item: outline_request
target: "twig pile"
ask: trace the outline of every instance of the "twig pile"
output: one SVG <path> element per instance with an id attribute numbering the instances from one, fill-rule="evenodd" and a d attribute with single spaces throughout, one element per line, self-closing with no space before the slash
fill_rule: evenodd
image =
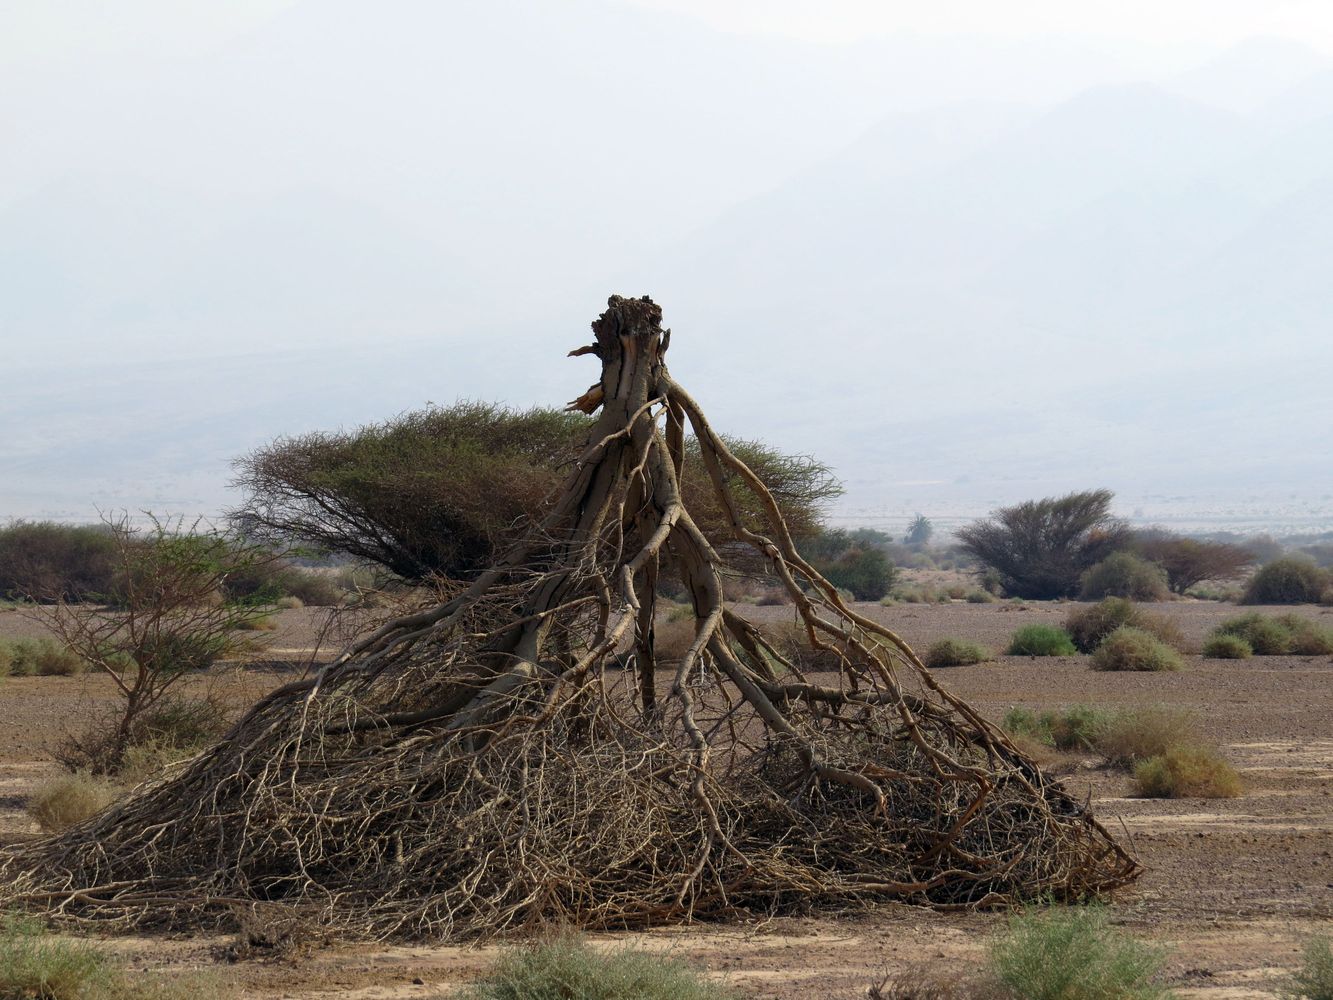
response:
<path id="1" fill-rule="evenodd" d="M 939 686 L 899 636 L 857 613 L 798 555 L 773 497 L 728 449 L 662 362 L 670 339 L 651 300 L 614 298 L 593 326 L 597 342 L 576 352 L 600 358 L 602 378 L 572 406 L 600 414 L 587 448 L 544 521 L 465 591 L 429 609 L 390 621 L 308 679 L 282 687 L 255 705 L 224 740 L 166 781 L 149 786 L 84 825 L 0 858 L 0 900 L 123 925 L 187 925 L 268 901 L 292 904 L 347 934 L 466 938 L 544 921 L 615 927 L 896 899 L 944 908 L 999 905 L 1038 894 L 1075 898 L 1107 891 L 1135 877 L 1139 867 L 1086 811 L 971 708 Z M 739 544 L 761 555 L 791 597 L 809 643 L 837 663 L 834 670 L 808 674 L 760 631 L 723 606 L 722 560 L 681 504 L 679 486 L 688 426 Z M 658 572 L 666 566 L 682 578 L 694 602 L 695 639 L 679 661 L 659 663 L 652 629 Z M 762 523 L 745 523 L 734 497 L 751 490 L 767 513 Z"/>

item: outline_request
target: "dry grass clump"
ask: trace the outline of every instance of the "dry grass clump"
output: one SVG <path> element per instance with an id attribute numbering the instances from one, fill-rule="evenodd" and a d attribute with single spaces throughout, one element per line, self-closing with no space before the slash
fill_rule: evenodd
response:
<path id="1" fill-rule="evenodd" d="M 977 643 L 967 640 L 952 638 L 944 638 L 931 645 L 924 656 L 923 661 L 927 667 L 934 668 L 968 665 L 983 662 L 993 658 L 989 650 Z"/>
<path id="2" fill-rule="evenodd" d="M 1205 658 L 1216 659 L 1247 659 L 1253 655 L 1253 650 L 1250 644 L 1243 638 L 1237 635 L 1221 634 L 1214 634 L 1207 639 L 1203 647 L 1202 654 Z"/>
<path id="3" fill-rule="evenodd" d="M 1020 707 L 1011 708 L 1001 721 L 1001 726 L 1006 732 L 1031 739 L 1039 743 L 1063 751 L 1082 751 L 1099 749 L 1099 740 L 1110 719 L 1110 712 L 1084 705 L 1073 705 L 1062 709 L 1039 712 Z"/>
<path id="4" fill-rule="evenodd" d="M 1257 612 L 1251 612 L 1225 621 L 1211 633 L 1209 640 L 1231 637 L 1245 641 L 1255 656 L 1286 655 L 1315 656 L 1333 653 L 1333 631 L 1308 618 L 1295 614 L 1267 616 Z"/>
<path id="5" fill-rule="evenodd" d="M 305 607 L 305 602 L 300 598 L 293 595 L 279 597 L 274 603 L 279 610 L 298 610 Z"/>
<path id="6" fill-rule="evenodd" d="M 6 641 L 0 640 L 0 676 L 7 673 L 17 676 L 77 676 L 87 670 L 87 664 L 77 653 L 50 639 L 20 639 Z"/>
<path id="7" fill-rule="evenodd" d="M 915 967 L 890 975 L 886 975 L 877 983 L 871 984 L 866 990 L 867 1000 L 982 1000 L 990 991 L 979 990 L 977 984 L 967 982 L 962 975 L 937 973 L 926 967 Z"/>
<path id="8" fill-rule="evenodd" d="M 27 812 L 47 832 L 57 832 L 82 821 L 102 811 L 124 792 L 118 785 L 86 773 L 80 772 L 58 777 L 40 785 L 28 801 Z"/>
<path id="9" fill-rule="evenodd" d="M 1077 651 L 1068 633 L 1061 627 L 1038 623 L 1022 626 L 1013 633 L 1007 651 L 1009 655 L 1043 656 L 1074 656 Z"/>
<path id="10" fill-rule="evenodd" d="M 723 985 L 709 981 L 683 962 L 658 954 L 625 947 L 606 951 L 595 950 L 575 936 L 561 936 L 549 941 L 505 950 L 483 979 L 460 990 L 461 1000 L 732 1000 L 737 994 Z"/>
<path id="11" fill-rule="evenodd" d="M 1134 769 L 1134 776 L 1140 795 L 1153 798 L 1231 798 L 1241 795 L 1240 778 L 1232 767 L 1214 751 L 1204 747 L 1183 745 L 1171 747 L 1162 754 L 1139 762 Z"/>
<path id="12" fill-rule="evenodd" d="M 1176 671 L 1182 669 L 1183 661 L 1178 653 L 1147 632 L 1130 626 L 1121 626 L 1104 639 L 1092 656 L 1091 664 L 1094 669 L 1106 671 Z"/>
<path id="13" fill-rule="evenodd" d="M 1164 754 L 1173 747 L 1198 744 L 1195 718 L 1189 712 L 1169 706 L 1146 706 L 1105 713 L 1093 737 L 1094 746 L 1112 766 L 1128 768 L 1141 761 Z"/>
<path id="14" fill-rule="evenodd" d="M 1012 918 L 1004 931 L 993 941 L 990 951 L 990 971 L 1013 1000 L 1165 1000 L 1171 993 L 1157 981 L 1166 957 L 1165 950 L 1139 941 L 1111 926 L 1103 908 L 1088 906 L 1032 911 Z"/>
<path id="15" fill-rule="evenodd" d="M 272 615 L 264 615 L 256 617 L 250 617 L 239 621 L 235 627 L 239 630 L 260 632 L 273 631 L 278 628 L 278 623 Z"/>
<path id="16" fill-rule="evenodd" d="M 1134 627 L 1152 635 L 1168 646 L 1178 649 L 1184 649 L 1184 637 L 1176 624 L 1165 617 L 1145 610 L 1126 598 L 1108 597 L 1093 605 L 1073 610 L 1066 619 L 1065 628 L 1079 652 L 1093 653 L 1105 638 L 1122 626 Z"/>

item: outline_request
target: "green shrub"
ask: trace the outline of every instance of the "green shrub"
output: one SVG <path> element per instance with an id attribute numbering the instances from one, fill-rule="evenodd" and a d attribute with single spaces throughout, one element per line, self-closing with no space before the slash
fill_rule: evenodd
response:
<path id="1" fill-rule="evenodd" d="M 1166 573 L 1161 567 L 1127 551 L 1120 551 L 1112 554 L 1086 571 L 1081 578 L 1080 598 L 1084 600 L 1097 600 L 1107 597 L 1117 597 L 1148 601 L 1166 601 L 1170 595 Z"/>
<path id="2" fill-rule="evenodd" d="M 996 599 L 993 595 L 984 590 L 976 589 L 967 592 L 965 599 L 969 603 L 975 604 L 994 603 Z"/>
<path id="3" fill-rule="evenodd" d="M 1065 626 L 1078 650 L 1085 653 L 1093 653 L 1104 639 L 1119 627 L 1132 626 L 1153 635 L 1167 645 L 1180 649 L 1184 644 L 1184 638 L 1175 623 L 1160 615 L 1147 611 L 1125 598 L 1109 597 L 1093 605 L 1074 609 L 1068 616 Z"/>
<path id="4" fill-rule="evenodd" d="M 1330 584 L 1330 576 L 1312 560 L 1303 556 L 1285 556 L 1274 560 L 1256 571 L 1248 582 L 1241 599 L 1241 604 L 1286 604 L 1319 603 L 1323 594 Z"/>
<path id="5" fill-rule="evenodd" d="M 623 947 L 601 953 L 575 938 L 565 937 L 553 941 L 505 950 L 484 979 L 461 990 L 462 1000 L 728 1000 L 735 995 L 729 989 L 706 980 L 684 963 L 653 953 Z"/>
<path id="6" fill-rule="evenodd" d="M 1265 616 L 1255 611 L 1224 621 L 1212 633 L 1209 641 L 1225 637 L 1233 637 L 1246 641 L 1255 655 L 1324 655 L 1333 652 L 1333 631 L 1299 615 Z"/>
<path id="7" fill-rule="evenodd" d="M 1139 762 L 1134 769 L 1134 776 L 1140 795 L 1153 798 L 1227 798 L 1239 796 L 1241 789 L 1239 777 L 1231 766 L 1215 752 L 1206 748 L 1194 746 L 1177 746 L 1169 748 L 1165 753 Z"/>
<path id="8" fill-rule="evenodd" d="M 1141 761 L 1166 754 L 1170 749 L 1180 746 L 1196 746 L 1198 741 L 1194 716 L 1183 710 L 1166 706 L 1148 706 L 1122 709 L 1106 715 L 1096 728 L 1092 738 L 1094 748 L 1113 766 L 1128 768 Z"/>
<path id="9" fill-rule="evenodd" d="M 122 794 L 122 789 L 111 783 L 85 773 L 80 772 L 61 776 L 43 784 L 30 796 L 27 808 L 29 815 L 47 832 L 57 832 L 80 822 L 102 811 Z"/>
<path id="10" fill-rule="evenodd" d="M 951 638 L 944 638 L 929 646 L 923 661 L 927 667 L 935 668 L 974 664 L 991 659 L 991 653 L 980 645 L 971 641 Z"/>
<path id="11" fill-rule="evenodd" d="M 0 641 L 0 656 L 8 661 L 8 673 L 19 676 L 74 676 L 83 673 L 87 667 L 86 661 L 66 647 L 49 638 Z M 0 674 L 7 671 L 0 669 Z"/>
<path id="12" fill-rule="evenodd" d="M 1031 912 L 1011 919 L 1003 932 L 993 941 L 990 951 L 990 969 L 1014 1000 L 1156 1000 L 1170 996 L 1155 980 L 1166 958 L 1164 950 L 1138 941 L 1110 926 L 1104 911 L 1096 906 Z"/>
<path id="13" fill-rule="evenodd" d="M 1045 624 L 1035 623 L 1020 627 L 1013 634 L 1007 651 L 1009 655 L 1044 656 L 1073 656 L 1077 651 L 1068 633 L 1060 627 Z"/>
<path id="14" fill-rule="evenodd" d="M 1121 626 L 1104 639 L 1092 657 L 1091 664 L 1094 669 L 1108 671 L 1174 671 L 1183 668 L 1183 662 L 1179 654 L 1156 638 L 1143 630 L 1127 626 Z"/>
<path id="15" fill-rule="evenodd" d="M 49 937 L 40 923 L 23 917 L 0 915 L 0 996 L 8 1000 L 82 1000 L 106 996 L 111 986 L 113 973 L 110 961 L 102 952 L 83 942 Z"/>
<path id="16" fill-rule="evenodd" d="M 1204 658 L 1221 659 L 1245 659 L 1252 656 L 1253 650 L 1248 641 L 1236 635 L 1214 634 L 1207 639 L 1203 648 L 1203 654 Z"/>
<path id="17" fill-rule="evenodd" d="M 1318 936 L 1307 942 L 1302 955 L 1302 965 L 1280 992 L 1284 1000 L 1333 1000 L 1333 949 L 1327 936 Z"/>
<path id="18" fill-rule="evenodd" d="M 65 525 L 52 522 L 19 522 L 0 528 L 0 597 L 28 598 L 44 602 L 53 602 L 60 599 L 75 601 L 98 598 L 112 592 L 116 575 L 114 539 L 100 526 Z"/>
<path id="19" fill-rule="evenodd" d="M 1099 736 L 1110 717 L 1106 711 L 1083 705 L 1073 705 L 1063 709 L 1043 711 L 1039 714 L 1030 709 L 1018 707 L 1010 709 L 1001 722 L 1001 728 L 1012 735 L 1022 736 L 1063 751 L 1095 750 Z"/>

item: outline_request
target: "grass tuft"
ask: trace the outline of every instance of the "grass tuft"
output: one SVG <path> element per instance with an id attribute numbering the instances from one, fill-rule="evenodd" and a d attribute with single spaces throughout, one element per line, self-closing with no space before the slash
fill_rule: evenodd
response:
<path id="1" fill-rule="evenodd" d="M 1241 786 L 1239 777 L 1232 767 L 1214 751 L 1200 746 L 1173 746 L 1160 756 L 1154 756 L 1140 762 L 1134 767 L 1134 776 L 1140 795 L 1151 798 L 1231 798 L 1241 795 Z"/>
<path id="2" fill-rule="evenodd" d="M 1247 659 L 1253 655 L 1253 650 L 1248 641 L 1237 635 L 1216 634 L 1209 637 L 1206 641 L 1203 648 L 1203 657 L 1213 659 Z"/>
<path id="3" fill-rule="evenodd" d="M 1077 651 L 1068 633 L 1060 627 L 1044 624 L 1035 623 L 1022 626 L 1014 632 L 1007 651 L 1009 655 L 1044 656 L 1068 656 L 1075 655 Z"/>
<path id="4" fill-rule="evenodd" d="M 1280 994 L 1285 1000 L 1333 1000 L 1333 947 L 1328 936 L 1318 936 L 1307 942 L 1302 954 L 1302 966 L 1285 985 Z"/>
<path id="5" fill-rule="evenodd" d="M 974 664 L 993 659 L 989 650 L 972 641 L 952 638 L 944 638 L 932 644 L 927 651 L 923 661 L 927 667 L 934 668 Z"/>
<path id="6" fill-rule="evenodd" d="M 657 954 L 623 948 L 603 952 L 594 950 L 576 937 L 569 936 L 504 952 L 484 979 L 460 991 L 463 1000 L 656 1000 L 730 1000 L 735 994 L 722 986 L 711 982 L 683 963 Z"/>
<path id="7" fill-rule="evenodd" d="M 50 639 L 20 639 L 6 641 L 0 640 L 0 674 L 8 673 L 18 676 L 75 676 L 83 673 L 87 667 L 86 662 L 78 655 L 66 647 Z"/>
<path id="8" fill-rule="evenodd" d="M 29 799 L 27 812 L 47 832 L 57 832 L 82 821 L 100 812 L 118 798 L 122 791 L 117 785 L 82 772 L 60 776 L 40 785 Z"/>
<path id="9" fill-rule="evenodd" d="M 1164 1000 L 1171 994 L 1155 980 L 1166 958 L 1164 950 L 1138 941 L 1111 926 L 1104 911 L 1097 907 L 1038 910 L 1013 918 L 991 945 L 990 962 L 992 972 L 1014 1000 Z"/>
<path id="10" fill-rule="evenodd" d="M 1314 656 L 1333 653 L 1333 631 L 1305 617 L 1295 614 L 1269 616 L 1256 612 L 1250 612 L 1227 620 L 1217 627 L 1209 637 L 1209 642 L 1222 637 L 1233 637 L 1246 641 L 1254 655 L 1265 656 L 1297 655 Z"/>
<path id="11" fill-rule="evenodd" d="M 1140 629 L 1122 625 L 1104 639 L 1093 654 L 1091 664 L 1094 669 L 1106 671 L 1174 671 L 1182 669 L 1183 661 L 1178 653 L 1149 633 Z"/>

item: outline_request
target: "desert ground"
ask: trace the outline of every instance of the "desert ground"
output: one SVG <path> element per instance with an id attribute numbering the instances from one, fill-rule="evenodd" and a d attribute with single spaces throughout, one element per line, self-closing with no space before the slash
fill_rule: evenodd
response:
<path id="1" fill-rule="evenodd" d="M 1041 659 L 1003 656 L 983 664 L 936 671 L 942 683 L 996 721 L 1013 705 L 1041 708 L 1080 703 L 1106 707 L 1165 704 L 1187 709 L 1243 776 L 1244 793 L 1236 799 L 1149 800 L 1133 797 L 1131 778 L 1091 757 L 1052 754 L 1047 765 L 1136 852 L 1147 873 L 1111 902 L 1111 919 L 1136 934 L 1172 948 L 1167 974 L 1180 997 L 1234 998 L 1273 995 L 1310 934 L 1333 932 L 1333 661 L 1328 657 L 1257 657 L 1244 661 L 1205 660 L 1193 654 L 1179 673 L 1102 673 L 1091 670 L 1086 656 Z M 593 936 L 594 942 L 628 942 L 672 953 L 726 979 L 745 997 L 787 1000 L 863 996 L 867 985 L 887 974 L 920 964 L 953 971 L 975 965 L 1003 914 L 942 914 L 896 904 L 865 911 Z M 229 936 L 119 937 L 104 942 L 137 967 L 163 971 L 210 968 L 241 998 L 423 998 L 447 996 L 482 970 L 498 947 L 311 943 L 296 954 L 235 960 Z M 51 754 L 66 733 L 116 695 L 105 677 L 10 677 L 0 684 L 0 841 L 10 843 L 39 835 L 24 809 L 34 785 L 58 770 Z M 1020 623 L 1063 621 L 1073 604 L 938 604 L 858 605 L 921 649 L 944 635 L 972 639 L 999 650 Z M 302 669 L 320 632 L 320 610 L 283 611 L 262 660 L 224 666 L 192 681 L 240 705 Z M 1208 630 L 1238 609 L 1210 602 L 1178 601 L 1152 607 L 1176 622 L 1196 647 Z M 0 611 L 0 637 L 42 634 L 42 626 L 19 610 Z M 739 606 L 746 615 L 761 621 L 791 620 L 791 608 Z M 1296 611 L 1333 626 L 1333 608 L 1303 607 Z"/>

